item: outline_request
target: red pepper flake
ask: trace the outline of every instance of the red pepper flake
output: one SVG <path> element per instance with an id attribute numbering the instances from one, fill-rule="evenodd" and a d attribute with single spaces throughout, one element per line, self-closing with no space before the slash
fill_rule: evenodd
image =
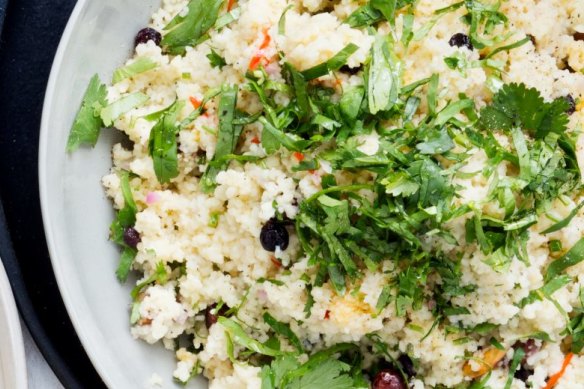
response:
<path id="1" fill-rule="evenodd" d="M 202 102 L 202 101 L 196 98 L 191 96 L 189 99 L 192 105 L 195 109 L 197 109 L 201 106 Z"/>
<path id="2" fill-rule="evenodd" d="M 270 259 L 273 264 L 278 268 L 281 268 L 282 267 L 282 263 L 279 261 L 273 256 L 271 256 Z"/>
<path id="3" fill-rule="evenodd" d="M 251 143 L 255 144 L 259 144 L 261 143 L 259 138 L 257 137 L 259 136 L 254 136 L 251 141 Z"/>
<path id="4" fill-rule="evenodd" d="M 227 6 L 227 11 L 231 11 L 235 3 L 235 0 L 229 0 Z"/>
<path id="5" fill-rule="evenodd" d="M 304 154 L 303 154 L 299 152 L 294 152 L 293 155 L 295 159 L 299 162 L 302 162 L 305 158 Z"/>
<path id="6" fill-rule="evenodd" d="M 324 319 L 328 320 L 329 318 L 330 320 L 330 310 L 326 310 L 325 312 Z"/>

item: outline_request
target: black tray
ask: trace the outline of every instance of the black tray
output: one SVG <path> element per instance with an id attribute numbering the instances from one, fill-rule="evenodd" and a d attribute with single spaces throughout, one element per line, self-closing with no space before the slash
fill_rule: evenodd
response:
<path id="1" fill-rule="evenodd" d="M 11 0 L 6 9 L 6 0 L 0 0 L 0 31 L 5 10 L 6 16 L 0 42 L 0 178 L 0 255 L 6 268 L 20 312 L 37 345 L 60 380 L 66 388 L 104 388 L 105 386 L 95 371 L 76 335 L 62 301 L 51 266 L 42 225 L 38 187 L 37 163 L 40 122 L 45 90 L 53 58 L 62 33 L 69 16 L 75 4 L 75 0 Z"/>

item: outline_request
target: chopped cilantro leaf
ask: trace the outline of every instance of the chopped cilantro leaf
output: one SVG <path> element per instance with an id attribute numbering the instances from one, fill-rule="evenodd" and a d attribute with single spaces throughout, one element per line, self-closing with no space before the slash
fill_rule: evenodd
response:
<path id="1" fill-rule="evenodd" d="M 137 301 L 138 298 L 143 289 L 149 285 L 155 283 L 162 285 L 166 284 L 168 281 L 168 273 L 165 266 L 163 262 L 159 262 L 156 266 L 154 273 L 149 277 L 145 280 L 139 283 L 136 287 L 132 289 L 131 294 L 133 301 Z"/>
<path id="2" fill-rule="evenodd" d="M 126 79 L 130 78 L 158 67 L 158 64 L 151 59 L 147 57 L 141 57 L 132 63 L 123 67 L 119 68 L 114 72 L 112 80 L 112 84 L 116 84 Z"/>
<path id="3" fill-rule="evenodd" d="M 85 144 L 93 147 L 97 142 L 100 131 L 103 125 L 100 115 L 101 108 L 107 105 L 106 99 L 107 93 L 106 87 L 99 79 L 98 75 L 94 75 L 90 81 L 82 101 L 81 107 L 74 121 L 67 143 L 67 152 L 75 151 L 81 145 Z"/>
<path id="4" fill-rule="evenodd" d="M 566 112 L 566 103 L 564 99 L 558 99 L 551 103 L 546 103 L 539 92 L 533 88 L 528 88 L 523 84 L 506 84 L 493 98 L 493 104 L 482 109 L 480 123 L 484 128 L 492 131 L 501 130 L 510 130 L 514 127 L 529 130 L 531 134 L 537 138 L 542 139 L 550 132 L 562 133 L 566 131 L 568 120 Z"/>
<path id="5" fill-rule="evenodd" d="M 569 215 L 564 219 L 556 223 L 542 232 L 543 234 L 547 234 L 555 232 L 560 230 L 564 228 L 569 225 L 572 219 L 577 215 L 580 210 L 584 205 L 584 201 L 583 201 L 571 211 Z"/>
<path id="6" fill-rule="evenodd" d="M 495 33 L 495 27 L 507 24 L 508 18 L 499 11 L 501 3 L 497 2 L 491 4 L 475 0 L 470 0 L 464 2 L 468 12 L 463 19 L 470 27 L 469 33 L 473 46 L 478 49 L 482 49 L 486 47 L 494 45 L 505 40 L 508 36 Z"/>
<path id="7" fill-rule="evenodd" d="M 233 22 L 239 19 L 239 18 L 241 14 L 241 9 L 242 8 L 238 7 L 232 9 L 224 14 L 218 17 L 215 23 L 214 28 L 218 30 L 219 30 Z"/>
<path id="8" fill-rule="evenodd" d="M 522 299 L 518 305 L 522 308 L 537 301 L 541 301 L 544 298 L 549 298 L 558 290 L 562 288 L 568 284 L 572 281 L 571 277 L 564 275 L 557 275 L 548 281 L 539 289 L 530 292 L 528 296 Z"/>
<path id="9" fill-rule="evenodd" d="M 120 259 L 120 262 L 116 271 L 116 276 L 120 282 L 125 282 L 127 279 L 133 263 L 135 259 L 137 254 L 137 250 L 133 248 L 129 247 L 125 247 L 122 252 Z"/>
<path id="10" fill-rule="evenodd" d="M 110 230 L 111 239 L 123 248 L 118 268 L 116 272 L 117 277 L 120 282 L 126 282 L 133 262 L 137 254 L 137 250 L 133 247 L 128 246 L 124 240 L 124 236 L 126 229 L 134 226 L 136 219 L 137 207 L 132 194 L 129 181 L 129 172 L 125 171 L 119 172 L 120 185 L 124 199 L 125 205 L 116 215 L 116 219 L 111 223 Z"/>
<path id="11" fill-rule="evenodd" d="M 566 331 L 569 335 L 570 333 L 572 338 L 571 351 L 574 353 L 581 353 L 584 348 L 584 288 L 580 288 L 579 297 L 580 307 L 575 309 L 576 313 L 570 321 Z"/>
<path id="12" fill-rule="evenodd" d="M 290 342 L 297 350 L 300 354 L 304 352 L 302 345 L 300 341 L 294 332 L 293 332 L 288 324 L 277 321 L 274 317 L 267 312 L 265 312 L 263 316 L 264 321 L 277 333 L 287 338 Z"/>
<path id="13" fill-rule="evenodd" d="M 546 282 L 550 281 L 565 270 L 571 267 L 576 265 L 584 260 L 584 238 L 582 238 L 562 257 L 553 261 L 548 267 L 546 271 L 545 278 Z"/>
<path id="14" fill-rule="evenodd" d="M 397 0 L 371 0 L 370 3 L 373 8 L 379 10 L 386 20 L 393 24 L 395 23 L 395 15 L 397 4 Z"/>
<path id="15" fill-rule="evenodd" d="M 242 131 L 242 126 L 234 123 L 238 92 L 238 87 L 224 87 L 219 105 L 219 130 L 215 154 L 213 157 L 213 162 L 230 154 L 234 152 Z M 209 192 L 215 188 L 215 181 L 217 174 L 228 166 L 229 161 L 225 161 L 219 166 L 210 165 L 201 179 L 201 184 L 204 191 Z"/>
<path id="16" fill-rule="evenodd" d="M 504 389 L 510 389 L 513 383 L 514 375 L 516 371 L 519 367 L 523 358 L 524 358 L 526 353 L 522 347 L 519 347 L 515 349 L 511 363 L 509 369 L 508 377 Z"/>
<path id="17" fill-rule="evenodd" d="M 286 33 L 286 15 L 288 11 L 294 7 L 294 5 L 290 4 L 285 8 L 280 17 L 278 24 L 278 34 L 281 35 L 285 35 Z"/>
<path id="18" fill-rule="evenodd" d="M 178 167 L 178 154 L 177 138 L 178 128 L 176 123 L 178 114 L 183 107 L 183 103 L 175 102 L 159 119 L 152 129 L 150 134 L 149 143 L 149 152 L 153 160 L 154 170 L 159 182 L 163 184 L 169 182 L 179 174 Z"/>
<path id="19" fill-rule="evenodd" d="M 187 12 L 185 16 L 182 12 L 174 18 L 164 29 L 168 31 L 163 38 L 161 43 L 167 52 L 174 55 L 183 55 L 187 46 L 196 46 L 207 31 L 214 26 L 218 18 L 219 10 L 224 0 L 191 0 L 187 6 Z"/>
<path id="20" fill-rule="evenodd" d="M 223 67 L 227 65 L 227 64 L 224 58 L 219 55 L 215 50 L 211 48 L 211 51 L 207 56 L 212 67 L 215 68 L 223 69 Z"/>
<path id="21" fill-rule="evenodd" d="M 109 127 L 122 115 L 144 104 L 149 100 L 148 96 L 140 92 L 138 92 L 123 97 L 116 101 L 102 108 L 100 114 L 104 125 Z"/>
<path id="22" fill-rule="evenodd" d="M 369 4 L 357 8 L 354 12 L 350 14 L 344 22 L 345 23 L 354 28 L 361 27 L 369 26 L 378 22 L 382 19 L 382 13 Z"/>
<path id="23" fill-rule="evenodd" d="M 368 93 L 369 109 L 372 114 L 376 114 L 380 111 L 386 111 L 392 108 L 396 104 L 400 87 L 400 83 L 401 63 L 393 52 L 388 39 L 382 36 L 377 36 L 373 45 L 371 56 L 371 62 L 369 66 L 368 85 Z"/>
<path id="24" fill-rule="evenodd" d="M 324 388 L 331 389 L 354 389 L 352 378 L 347 373 L 350 369 L 349 365 L 334 359 L 328 359 L 299 377 L 291 381 L 285 388 L 288 389 L 320 389 Z"/>
<path id="25" fill-rule="evenodd" d="M 230 335 L 233 341 L 250 350 L 257 353 L 269 356 L 277 356 L 282 354 L 281 351 L 271 348 L 259 342 L 246 333 L 239 323 L 224 317 L 218 317 L 218 324 L 222 325 Z"/>
<path id="26" fill-rule="evenodd" d="M 346 46 L 339 52 L 330 59 L 324 63 L 317 65 L 316 66 L 303 71 L 302 74 L 305 80 L 309 81 L 328 74 L 330 72 L 335 71 L 339 69 L 344 65 L 345 65 L 349 57 L 356 52 L 360 48 L 356 45 L 351 43 Z"/>

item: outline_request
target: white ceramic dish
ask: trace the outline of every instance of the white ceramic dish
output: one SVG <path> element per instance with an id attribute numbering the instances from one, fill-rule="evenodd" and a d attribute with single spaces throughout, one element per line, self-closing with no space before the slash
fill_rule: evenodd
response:
<path id="1" fill-rule="evenodd" d="M 119 285 L 114 274 L 120 252 L 108 239 L 109 225 L 113 219 L 113 212 L 100 184 L 100 179 L 111 168 L 110 151 L 116 137 L 111 130 L 104 130 L 95 150 L 83 149 L 70 155 L 65 152 L 67 136 L 89 80 L 93 74 L 98 73 L 104 81 L 130 56 L 135 34 L 147 24 L 150 16 L 160 5 L 160 0 L 80 0 L 71 17 L 57 52 L 47 90 L 42 121 L 39 161 L 40 190 L 45 229 L 53 265 L 62 295 L 75 328 L 94 365 L 108 387 L 125 389 L 149 387 L 148 382 L 154 372 L 162 378 L 164 388 L 182 387 L 172 382 L 172 372 L 175 365 L 173 354 L 159 345 L 150 346 L 132 338 L 129 329 L 129 293 L 132 285 Z M 206 388 L 207 384 L 202 378 L 190 384 L 190 388 Z"/>
<path id="2" fill-rule="evenodd" d="M 27 375 L 25 355 L 22 333 L 17 309 L 7 275 L 0 259 L 0 388 L 27 389 Z"/>

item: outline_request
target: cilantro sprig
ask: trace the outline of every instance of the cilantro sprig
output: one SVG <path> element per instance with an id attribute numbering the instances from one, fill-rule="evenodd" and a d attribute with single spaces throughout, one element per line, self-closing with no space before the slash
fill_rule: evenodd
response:
<path id="1" fill-rule="evenodd" d="M 219 10 L 224 0 L 192 0 L 188 3 L 186 14 L 181 13 L 174 18 L 165 28 L 167 32 L 163 38 L 161 43 L 167 52 L 174 55 L 185 53 L 187 47 L 196 45 L 205 39 L 205 33 L 215 25 L 219 15 Z"/>
<path id="2" fill-rule="evenodd" d="M 107 95 L 107 90 L 105 85 L 101 83 L 98 75 L 96 74 L 91 79 L 87 88 L 79 111 L 74 121 L 67 143 L 67 151 L 72 152 L 78 149 L 81 145 L 85 144 L 92 147 L 96 145 L 103 124 L 100 116 L 101 108 L 107 105 L 106 97 Z"/>
<path id="3" fill-rule="evenodd" d="M 219 127 L 217 143 L 215 153 L 213 160 L 218 160 L 234 152 L 243 128 L 244 127 L 235 123 L 235 111 L 237 103 L 238 87 L 226 87 L 223 88 L 219 106 Z M 201 183 L 203 190 L 208 192 L 214 189 L 216 176 L 219 172 L 227 167 L 228 162 L 224 162 L 219 166 L 210 165 L 201 179 Z"/>
<path id="4" fill-rule="evenodd" d="M 116 218 L 112 223 L 110 227 L 110 236 L 112 241 L 122 247 L 122 251 L 116 275 L 120 282 L 126 282 L 134 260 L 137 254 L 137 249 L 128 245 L 124 239 L 124 235 L 127 229 L 134 227 L 136 220 L 136 216 L 138 209 L 133 197 L 132 191 L 130 185 L 130 173 L 127 171 L 120 171 L 118 174 L 120 181 L 120 186 L 124 200 L 124 207 L 117 212 Z"/>
<path id="5" fill-rule="evenodd" d="M 178 115 L 185 103 L 180 102 L 175 102 L 163 113 L 151 130 L 148 144 L 149 152 L 152 158 L 154 170 L 159 182 L 163 184 L 178 176 L 179 172 L 178 161 L 178 154 L 177 135 L 178 131 L 177 120 Z"/>

